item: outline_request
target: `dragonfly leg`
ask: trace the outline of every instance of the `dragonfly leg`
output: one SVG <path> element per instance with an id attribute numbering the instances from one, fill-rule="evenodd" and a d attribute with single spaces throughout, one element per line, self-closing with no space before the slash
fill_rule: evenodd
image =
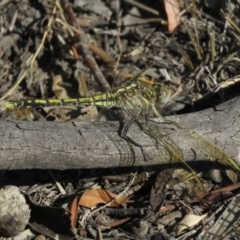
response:
<path id="1" fill-rule="evenodd" d="M 133 123 L 137 123 L 137 125 L 141 128 L 139 129 L 143 130 L 141 124 L 135 119 L 137 118 L 132 118 L 127 124 L 123 126 L 123 127 L 120 131 L 120 137 L 121 137 L 125 140 L 134 145 L 140 148 L 145 160 L 147 161 L 146 157 L 146 153 L 145 153 L 143 148 L 141 144 L 139 144 L 131 138 L 128 135 L 127 137 L 127 132 L 128 132 Z"/>

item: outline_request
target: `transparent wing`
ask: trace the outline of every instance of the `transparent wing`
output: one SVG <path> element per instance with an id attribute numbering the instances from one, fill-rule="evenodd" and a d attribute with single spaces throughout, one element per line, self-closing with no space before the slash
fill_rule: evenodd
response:
<path id="1" fill-rule="evenodd" d="M 199 155 L 199 157 L 203 156 L 205 160 L 206 158 L 210 161 L 217 161 L 220 163 L 228 166 L 235 170 L 239 171 L 240 169 L 236 162 L 229 156 L 223 151 L 221 150 L 215 145 L 204 138 L 198 134 L 193 130 L 186 126 L 186 124 L 175 115 L 174 117 L 174 115 L 168 118 L 168 119 L 175 124 L 177 128 L 183 129 L 186 134 L 186 140 L 190 143 L 189 147 L 192 147 Z"/>
<path id="2" fill-rule="evenodd" d="M 152 100 L 154 100 L 154 92 L 151 93 L 151 89 L 147 88 L 139 82 L 137 87 L 130 90 L 132 91 L 126 91 L 124 95 L 119 96 L 117 100 L 117 106 L 118 106 L 126 110 L 129 117 L 141 125 L 142 130 L 152 138 L 155 140 L 158 150 L 159 154 L 159 162 L 164 158 L 165 162 L 182 164 L 186 170 L 178 174 L 180 181 L 189 181 L 191 178 L 191 188 L 194 184 L 196 189 L 203 189 L 202 183 L 195 173 L 184 160 L 182 153 L 180 149 L 169 137 L 166 132 L 162 131 L 160 132 L 158 127 L 148 121 L 146 116 L 149 111 L 155 111 L 156 108 L 152 109 L 153 105 L 150 95 L 152 94 Z"/>

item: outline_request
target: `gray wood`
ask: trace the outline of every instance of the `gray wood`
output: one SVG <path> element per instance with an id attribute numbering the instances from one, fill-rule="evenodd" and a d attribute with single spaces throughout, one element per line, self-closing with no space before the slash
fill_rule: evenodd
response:
<path id="1" fill-rule="evenodd" d="M 143 146 L 145 158 L 140 148 L 131 144 L 120 137 L 118 133 L 120 123 L 116 122 L 97 123 L 85 122 L 0 122 L 0 169 L 53 169 L 96 168 L 101 168 L 125 166 L 145 166 L 169 163 L 169 156 L 164 157 L 161 153 L 161 148 L 157 148 L 154 140 L 149 137 L 145 134 L 136 126 L 131 127 L 128 135 L 138 143 Z M 237 161 L 239 161 L 240 139 L 239 127 L 240 125 L 240 110 L 239 106 L 240 102 L 240 98 L 236 98 L 232 100 L 220 105 L 215 109 L 210 109 L 200 112 L 179 116 L 186 124 L 196 130 L 200 135 L 216 144 L 221 149 L 222 149 Z M 170 137 L 182 150 L 186 161 L 201 160 L 208 160 L 206 159 L 196 159 L 183 130 L 172 130 L 173 126 L 169 126 L 166 124 L 158 124 L 158 132 L 162 129 L 168 129 L 168 133 Z"/>

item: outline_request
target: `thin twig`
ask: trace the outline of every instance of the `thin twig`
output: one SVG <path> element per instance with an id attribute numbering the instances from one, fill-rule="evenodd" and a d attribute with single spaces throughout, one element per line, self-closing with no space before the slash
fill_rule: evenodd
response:
<path id="1" fill-rule="evenodd" d="M 135 6 L 137 6 L 137 7 L 152 13 L 156 15 L 159 15 L 159 12 L 158 11 L 151 8 L 145 5 L 135 1 L 131 0 L 125 0 L 125 2 L 127 2 Z"/>
<path id="2" fill-rule="evenodd" d="M 92 72 L 97 81 L 100 83 L 104 91 L 109 91 L 111 88 L 105 77 L 102 73 L 90 51 L 89 50 L 89 45 L 87 37 L 84 35 L 79 35 L 78 33 L 77 37 L 78 41 L 75 45 L 76 49 L 80 52 L 83 58 Z M 64 5 L 65 15 L 67 16 L 68 20 L 69 23 L 75 27 L 75 28 L 80 29 L 80 27 L 76 20 L 76 19 L 72 10 L 72 6 L 68 3 L 63 3 Z"/>

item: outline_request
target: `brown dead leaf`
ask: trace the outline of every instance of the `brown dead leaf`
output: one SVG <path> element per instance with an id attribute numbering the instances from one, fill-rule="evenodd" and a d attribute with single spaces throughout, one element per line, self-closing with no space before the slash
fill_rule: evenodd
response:
<path id="1" fill-rule="evenodd" d="M 73 228 L 75 228 L 77 222 L 78 216 L 78 210 L 80 198 L 81 196 L 79 195 L 72 200 L 74 201 L 71 201 L 68 205 L 68 209 L 71 214 L 70 219 L 72 227 Z"/>
<path id="2" fill-rule="evenodd" d="M 114 198 L 118 196 L 118 195 L 102 189 L 91 189 L 86 191 L 85 191 L 81 197 L 79 204 L 80 205 L 89 208 L 91 208 L 97 205 L 98 204 L 106 204 L 113 200 Z M 129 197 L 121 196 L 120 196 L 112 202 L 109 206 L 112 207 L 118 207 L 123 204 L 127 202 L 129 199 Z"/>
<path id="3" fill-rule="evenodd" d="M 180 15 L 179 17 L 180 10 L 180 6 L 177 0 L 164 0 L 164 4 L 166 13 L 167 14 L 168 22 L 168 30 L 169 32 L 173 32 L 174 30 L 178 25 L 180 21 Z"/>
<path id="4" fill-rule="evenodd" d="M 79 206 L 83 206 L 89 208 L 91 208 L 99 204 L 106 204 L 113 200 L 114 198 L 118 196 L 118 195 L 108 191 L 101 189 L 89 189 L 91 190 L 86 190 L 85 192 L 80 194 L 73 199 L 68 205 L 68 209 L 71 214 L 70 218 L 72 227 L 73 229 L 76 225 L 76 224 L 78 217 L 78 208 Z M 113 207 L 118 207 L 123 204 L 127 202 L 129 199 L 129 197 L 121 196 L 114 201 L 108 206 Z"/>

